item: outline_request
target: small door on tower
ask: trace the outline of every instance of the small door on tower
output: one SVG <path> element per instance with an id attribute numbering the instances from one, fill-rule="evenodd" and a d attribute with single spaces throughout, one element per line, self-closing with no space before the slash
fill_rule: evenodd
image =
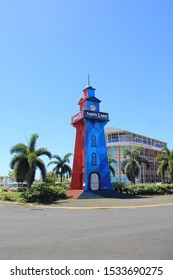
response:
<path id="1" fill-rule="evenodd" d="M 96 173 L 91 173 L 90 176 L 90 186 L 91 190 L 94 190 L 92 191 L 97 190 L 99 189 L 99 175 Z"/>

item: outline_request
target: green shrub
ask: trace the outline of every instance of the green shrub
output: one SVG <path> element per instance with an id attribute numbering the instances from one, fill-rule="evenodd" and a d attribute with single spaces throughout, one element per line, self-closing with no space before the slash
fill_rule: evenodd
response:
<path id="1" fill-rule="evenodd" d="M 8 192 L 8 188 L 6 187 L 0 187 L 0 193 L 3 192 Z"/>
<path id="2" fill-rule="evenodd" d="M 129 188 L 125 186 L 127 185 L 126 184 L 122 182 L 112 182 L 113 187 L 114 185 L 114 190 L 122 193 L 128 193 Z"/>
<path id="3" fill-rule="evenodd" d="M 21 195 L 21 193 L 17 192 L 11 192 L 3 191 L 5 192 L 1 192 L 0 195 L 0 200 L 7 201 L 15 201 L 22 202 L 24 201 Z"/>
<path id="4" fill-rule="evenodd" d="M 55 187 L 57 186 L 47 185 L 40 185 L 33 187 L 22 193 L 22 197 L 24 198 L 25 202 L 29 202 L 46 203 L 50 203 L 55 201 L 66 197 L 66 190 L 61 186 Z"/>
<path id="5" fill-rule="evenodd" d="M 173 194 L 173 184 L 162 184 L 158 185 L 154 184 L 134 184 L 136 185 L 131 185 L 129 189 L 129 194 L 138 195 L 160 195 L 169 194 Z"/>
<path id="6" fill-rule="evenodd" d="M 69 189 L 70 185 L 69 181 L 65 181 L 61 183 L 61 185 L 64 189 L 68 190 L 66 189 Z"/>

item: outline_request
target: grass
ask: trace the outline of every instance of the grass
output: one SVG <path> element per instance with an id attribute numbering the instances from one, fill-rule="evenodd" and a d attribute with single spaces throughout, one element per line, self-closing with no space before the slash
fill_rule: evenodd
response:
<path id="1" fill-rule="evenodd" d="M 21 192 L 15 192 L 1 191 L 0 194 L 0 200 L 5 201 L 14 201 L 21 202 L 25 202 L 23 198 L 21 196 Z"/>

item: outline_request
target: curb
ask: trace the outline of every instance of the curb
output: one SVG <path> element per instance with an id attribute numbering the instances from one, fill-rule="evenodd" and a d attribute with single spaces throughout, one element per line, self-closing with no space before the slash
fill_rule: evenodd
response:
<path id="1" fill-rule="evenodd" d="M 73 206 L 60 206 L 38 205 L 26 203 L 20 203 L 4 201 L 0 201 L 0 204 L 4 204 L 14 206 L 22 206 L 36 208 L 54 209 L 59 210 L 99 210 L 101 209 L 105 210 L 114 209 L 130 209 L 141 208 L 158 207 L 169 206 L 173 206 L 173 202 L 171 203 L 161 203 L 157 204 L 139 205 L 133 205 L 111 206 Z"/>

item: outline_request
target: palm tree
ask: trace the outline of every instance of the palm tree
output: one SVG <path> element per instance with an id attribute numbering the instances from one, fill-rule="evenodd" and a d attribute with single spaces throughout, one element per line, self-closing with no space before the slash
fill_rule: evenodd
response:
<path id="1" fill-rule="evenodd" d="M 142 147 L 138 147 L 132 150 L 130 149 L 126 149 L 124 153 L 124 157 L 125 159 L 122 163 L 121 167 L 122 171 L 126 176 L 131 183 L 135 184 L 135 179 L 139 176 L 141 168 L 141 163 L 142 163 L 146 164 L 147 169 L 150 165 L 147 159 L 140 155 L 140 151 L 142 151 Z"/>
<path id="2" fill-rule="evenodd" d="M 171 183 L 173 183 L 173 150 L 169 150 L 166 146 L 161 149 L 166 152 L 163 154 L 157 155 L 155 159 L 155 162 L 160 162 L 160 164 L 158 168 L 158 173 L 161 177 L 163 180 L 164 181 L 165 176 L 165 172 L 168 170 L 170 174 L 171 179 Z"/>
<path id="3" fill-rule="evenodd" d="M 110 157 L 108 157 L 108 161 L 110 173 L 111 173 L 113 177 L 114 177 L 116 173 L 115 174 L 115 170 L 111 164 L 113 163 L 117 163 L 118 162 L 114 159 Z"/>
<path id="4" fill-rule="evenodd" d="M 62 159 L 59 155 L 55 155 L 51 157 L 56 159 L 55 161 L 51 161 L 48 165 L 48 166 L 52 164 L 53 164 L 57 165 L 53 168 L 53 171 L 57 176 L 60 175 L 61 181 L 62 184 L 63 177 L 66 173 L 70 178 L 72 172 L 71 168 L 67 163 L 71 162 L 70 161 L 69 159 L 72 154 L 71 153 L 67 153 Z"/>
<path id="5" fill-rule="evenodd" d="M 27 183 L 27 187 L 30 188 L 35 178 L 36 169 L 39 168 L 43 179 L 44 180 L 46 176 L 46 168 L 44 162 L 38 157 L 44 155 L 45 155 L 51 158 L 51 153 L 45 148 L 40 148 L 36 150 L 36 142 L 39 136 L 38 134 L 32 134 L 28 143 L 28 146 L 22 143 L 20 143 L 14 146 L 10 149 L 10 154 L 15 154 L 10 163 L 10 168 L 14 169 L 14 173 L 18 182 L 21 181 L 25 181 L 25 179 Z"/>

